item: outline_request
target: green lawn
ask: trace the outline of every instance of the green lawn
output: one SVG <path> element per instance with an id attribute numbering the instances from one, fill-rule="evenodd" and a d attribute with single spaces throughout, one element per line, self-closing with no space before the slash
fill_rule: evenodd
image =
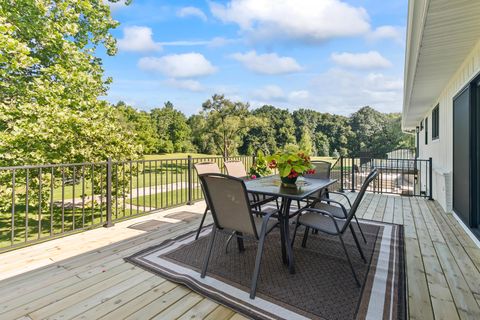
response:
<path id="1" fill-rule="evenodd" d="M 193 158 L 205 158 L 220 157 L 217 155 L 212 155 L 197 153 L 172 153 L 170 154 L 157 154 L 145 155 L 144 158 L 146 160 L 157 160 L 176 159 L 187 158 L 189 154 Z"/>
<path id="2" fill-rule="evenodd" d="M 150 161 L 144 163 L 140 162 L 139 166 L 133 167 L 131 174 L 129 172 L 129 165 L 119 165 L 118 169 L 120 173 L 120 181 L 124 178 L 127 182 L 125 188 L 125 193 L 132 188 L 138 188 L 170 184 L 185 183 L 188 179 L 188 165 L 186 160 L 189 154 L 187 153 L 172 153 L 174 154 L 151 155 L 147 155 L 143 158 Z M 66 185 L 63 187 L 64 199 L 72 199 L 74 194 L 76 198 L 80 197 L 83 193 L 90 197 L 92 194 L 91 181 L 90 177 L 86 177 L 84 187 L 81 181 L 81 174 L 77 173 L 77 177 L 78 181 L 76 185 Z M 57 201 L 62 199 L 62 185 L 55 187 L 53 194 L 53 198 Z M 216 156 L 203 154 L 191 153 L 192 158 L 211 158 Z M 116 181 L 116 167 L 114 164 L 112 176 L 112 182 L 115 187 Z M 122 171 L 124 167 L 127 172 L 124 177 Z M 57 179 L 57 185 L 61 183 L 61 179 Z M 100 171 L 97 170 L 96 174 L 100 176 Z M 105 177 L 105 169 L 101 174 Z M 173 159 L 185 159 L 183 160 L 171 160 Z"/>
<path id="3" fill-rule="evenodd" d="M 186 203 L 188 199 L 187 189 L 179 189 L 181 190 L 176 190 L 143 196 L 138 197 L 131 200 L 127 198 L 127 203 L 131 203 L 142 208 L 143 206 L 155 208 L 164 208 L 172 206 L 180 205 Z M 193 200 L 199 200 L 202 196 L 201 189 L 199 187 L 192 189 L 192 196 Z"/>

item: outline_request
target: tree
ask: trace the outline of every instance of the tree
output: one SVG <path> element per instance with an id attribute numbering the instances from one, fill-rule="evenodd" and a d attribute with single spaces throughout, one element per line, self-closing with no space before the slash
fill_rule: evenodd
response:
<path id="1" fill-rule="evenodd" d="M 213 141 L 211 135 L 206 131 L 207 124 L 206 120 L 204 116 L 200 114 L 197 114 L 190 116 L 187 122 L 191 130 L 192 142 L 197 151 L 201 153 L 210 154 L 215 154 L 216 148 Z"/>
<path id="2" fill-rule="evenodd" d="M 252 116 L 248 111 L 249 105 L 241 102 L 233 102 L 227 99 L 222 95 L 215 94 L 212 98 L 203 103 L 201 113 L 205 120 L 205 133 L 213 143 L 217 151 L 222 154 L 224 158 L 237 153 L 238 149 L 243 138 L 249 129 L 259 125 L 259 120 Z"/>
<path id="3" fill-rule="evenodd" d="M 156 128 L 158 139 L 157 148 L 157 152 L 163 153 L 182 152 L 190 151 L 194 148 L 191 142 L 191 130 L 187 123 L 187 119 L 183 113 L 175 109 L 173 105 L 170 101 L 167 101 L 163 108 L 158 108 L 151 110 L 151 118 L 152 118 Z"/>
<path id="4" fill-rule="evenodd" d="M 328 139 L 326 135 L 322 132 L 317 131 L 315 134 L 314 142 L 317 156 L 329 156 L 330 154 L 330 144 Z"/>
<path id="5" fill-rule="evenodd" d="M 38 163 L 76 162 L 91 161 L 103 161 L 109 156 L 119 159 L 131 158 L 137 154 L 139 150 L 133 142 L 132 133 L 121 129 L 118 117 L 114 111 L 106 102 L 98 100 L 99 96 L 105 95 L 109 79 L 104 80 L 101 60 L 94 55 L 98 46 L 103 45 L 109 54 L 114 54 L 116 50 L 114 39 L 108 31 L 119 24 L 111 18 L 109 6 L 101 0 L 85 1 L 63 1 L 59 0 L 25 1 L 0 0 L 0 41 L 1 45 L 0 68 L 0 165 L 16 165 Z"/>
<path id="6" fill-rule="evenodd" d="M 119 112 L 122 124 L 126 130 L 133 132 L 136 145 L 140 146 L 143 153 L 149 154 L 155 152 L 156 150 L 159 138 L 158 138 L 155 125 L 149 113 L 143 111 L 137 110 L 121 101 L 120 101 L 114 106 Z"/>
<path id="7" fill-rule="evenodd" d="M 300 138 L 299 145 L 300 149 L 306 153 L 308 155 L 313 155 L 314 152 L 313 147 L 313 143 L 309 129 L 305 126 L 302 129 L 301 140 Z"/>
<path id="8" fill-rule="evenodd" d="M 292 115 L 287 110 L 274 107 L 270 105 L 265 105 L 260 108 L 253 110 L 251 115 L 263 118 L 267 121 L 266 125 L 261 128 L 268 137 L 268 150 L 270 153 L 274 153 L 278 150 L 284 148 L 285 145 L 289 143 L 295 143 L 295 127 Z"/>
<path id="9" fill-rule="evenodd" d="M 350 124 L 355 135 L 355 139 L 353 139 L 351 145 L 352 155 L 357 156 L 367 152 L 369 156 L 376 157 L 385 157 L 387 153 L 396 149 L 406 147 L 413 148 L 413 137 L 406 134 L 401 131 L 401 114 L 387 114 L 381 113 L 368 106 L 362 108 L 353 114 L 350 119 Z"/>
<path id="10" fill-rule="evenodd" d="M 115 41 L 109 31 L 119 24 L 111 18 L 110 7 L 101 0 L 79 1 L 55 0 L 40 0 L 36 1 L 20 0 L 0 0 L 0 166 L 33 164 L 93 162 L 104 161 L 109 157 L 118 160 L 126 160 L 137 156 L 141 150 L 136 144 L 132 132 L 122 126 L 117 111 L 106 102 L 97 98 L 105 95 L 110 79 L 104 77 L 101 60 L 95 56 L 97 48 L 102 45 L 110 56 L 116 53 Z M 1 196 L 6 191 L 0 188 L 0 207 L 11 205 L 12 200 Z M 43 201 L 48 200 L 48 195 L 41 198 L 35 190 L 38 180 L 31 179 L 30 189 Z M 18 170 L 17 177 L 19 181 L 24 180 L 25 170 Z M 2 174 L 0 180 L 7 181 L 8 176 Z M 30 203 L 36 203 L 33 196 Z"/>

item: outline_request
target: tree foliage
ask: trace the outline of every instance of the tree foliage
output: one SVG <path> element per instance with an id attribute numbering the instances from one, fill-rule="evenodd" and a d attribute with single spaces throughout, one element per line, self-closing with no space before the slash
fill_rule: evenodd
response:
<path id="1" fill-rule="evenodd" d="M 175 109 L 171 102 L 167 101 L 163 108 L 156 108 L 150 111 L 150 115 L 153 121 L 157 135 L 157 141 L 156 152 L 161 153 L 183 152 L 188 151 L 192 151 L 193 147 L 191 143 L 191 131 L 189 126 L 187 123 L 187 119 L 183 113 Z"/>
<path id="2" fill-rule="evenodd" d="M 110 79 L 103 79 L 103 70 L 101 60 L 94 56 L 98 46 L 102 44 L 108 54 L 115 54 L 115 40 L 108 31 L 119 24 L 110 17 L 110 7 L 101 0 L 83 1 L 41 0 L 36 1 L 18 0 L 0 0 L 0 164 L 5 165 L 43 163 L 94 161 L 103 161 L 109 156 L 120 159 L 135 157 L 139 150 L 133 142 L 133 132 L 120 129 L 118 116 L 107 103 L 97 98 L 105 94 Z"/>
<path id="3" fill-rule="evenodd" d="M 234 102 L 227 99 L 222 95 L 214 95 L 212 98 L 203 103 L 201 115 L 205 118 L 205 130 L 204 135 L 216 148 L 217 152 L 222 154 L 225 158 L 236 154 L 243 138 L 249 129 L 260 125 L 259 119 L 251 115 L 248 109 L 250 105 L 239 102 Z"/>

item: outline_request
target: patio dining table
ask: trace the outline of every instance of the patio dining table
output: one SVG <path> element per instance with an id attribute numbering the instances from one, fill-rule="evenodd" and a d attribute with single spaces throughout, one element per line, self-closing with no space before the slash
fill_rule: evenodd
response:
<path id="1" fill-rule="evenodd" d="M 298 179 L 296 185 L 287 186 L 282 183 L 278 175 L 274 175 L 247 181 L 245 183 L 248 192 L 256 194 L 272 196 L 281 198 L 281 205 L 278 217 L 280 228 L 281 238 L 282 260 L 288 267 L 291 274 L 295 273 L 293 249 L 290 243 L 289 227 L 290 219 L 296 214 L 290 212 L 290 208 L 292 200 L 300 201 L 305 199 L 320 190 L 327 188 L 338 181 L 335 179 L 316 179 L 301 177 Z"/>

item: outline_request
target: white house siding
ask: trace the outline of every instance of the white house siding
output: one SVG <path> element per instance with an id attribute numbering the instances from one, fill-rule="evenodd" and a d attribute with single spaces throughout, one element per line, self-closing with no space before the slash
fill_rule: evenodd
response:
<path id="1" fill-rule="evenodd" d="M 474 48 L 467 57 L 443 90 L 440 96 L 430 107 L 430 110 L 424 115 L 423 119 L 428 116 L 428 145 L 425 145 L 425 129 L 420 132 L 419 137 L 419 158 L 424 159 L 433 158 L 433 198 L 439 202 L 443 208 L 447 212 L 452 210 L 452 181 L 453 159 L 453 98 L 470 82 L 480 73 L 480 41 L 478 41 Z M 438 140 L 431 140 L 432 126 L 432 110 L 438 103 L 440 106 L 440 116 L 439 123 L 440 127 Z"/>

